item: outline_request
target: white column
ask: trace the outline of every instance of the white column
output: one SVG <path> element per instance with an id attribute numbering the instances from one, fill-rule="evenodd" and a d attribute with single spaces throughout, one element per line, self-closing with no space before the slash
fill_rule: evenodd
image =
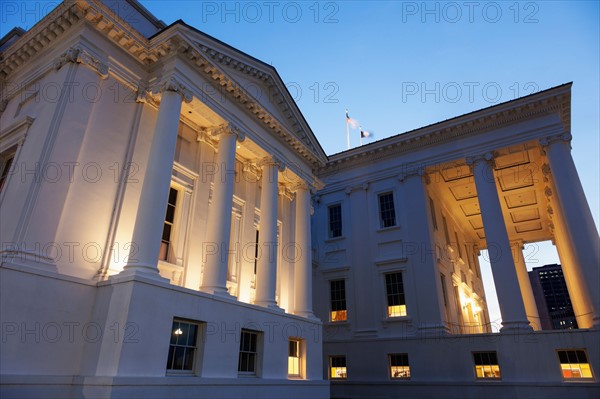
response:
<path id="1" fill-rule="evenodd" d="M 153 133 L 151 146 L 133 233 L 130 259 L 121 274 L 134 274 L 141 273 L 156 278 L 160 278 L 158 268 L 158 258 L 171 178 L 181 110 L 182 100 L 191 101 L 191 93 L 176 81 L 171 78 L 161 86 L 162 94 L 157 118 Z"/>
<path id="2" fill-rule="evenodd" d="M 432 221 L 425 184 L 423 180 L 424 170 L 419 168 L 397 176 L 402 185 L 403 199 L 403 206 L 406 210 L 405 215 L 407 223 L 408 240 L 419 245 L 418 249 L 411 251 L 407 255 L 412 266 L 411 271 L 414 278 L 415 291 L 417 298 L 417 304 L 407 304 L 408 315 L 417 314 L 419 334 L 434 336 L 444 335 L 450 332 L 444 320 L 445 313 L 442 292 L 441 282 L 436 253 L 432 232 Z M 409 279 L 404 284 L 411 284 Z"/>
<path id="3" fill-rule="evenodd" d="M 588 291 L 588 297 L 592 302 L 587 306 L 593 313 L 592 319 L 593 327 L 600 328 L 600 290 L 598 286 L 600 279 L 600 241 L 589 206 L 572 157 L 570 143 L 572 136 L 568 133 L 540 140 L 547 157 L 556 192 L 560 212 L 566 228 L 567 241 L 575 261 L 574 267 L 578 267 L 580 272 L 586 278 L 582 279 L 585 285 L 579 288 Z"/>
<path id="4" fill-rule="evenodd" d="M 541 323 L 529 277 L 523 255 L 523 241 L 515 241 L 511 243 L 512 248 L 512 252 L 522 297 L 523 299 L 527 317 L 530 323 L 530 326 L 535 330 L 541 330 Z"/>
<path id="5" fill-rule="evenodd" d="M 235 171 L 236 137 L 243 141 L 243 136 L 230 127 L 219 127 L 212 135 L 220 135 L 220 140 L 218 144 L 216 163 L 216 172 L 213 179 L 213 191 L 212 200 L 208 214 L 206 241 L 202 244 L 203 260 L 205 262 L 201 290 L 210 293 L 224 295 L 228 295 L 226 284 L 231 230 L 231 225 Z"/>
<path id="6" fill-rule="evenodd" d="M 314 318 L 312 307 L 312 253 L 311 242 L 310 219 L 310 191 L 309 187 L 306 183 L 302 182 L 296 186 L 295 223 L 295 246 L 296 250 L 295 254 L 294 275 L 294 314 L 305 317 Z"/>
<path id="7" fill-rule="evenodd" d="M 493 154 L 487 153 L 482 157 L 468 158 L 466 162 L 472 166 L 480 209 L 483 221 L 485 236 L 497 295 L 502 318 L 502 331 L 506 332 L 517 329 L 532 330 L 527 317 L 514 261 L 498 195 L 495 176 L 493 170 Z"/>
<path id="8" fill-rule="evenodd" d="M 276 285 L 277 253 L 278 249 L 277 242 L 278 186 L 278 173 L 281 163 L 274 158 L 269 157 L 261 161 L 262 172 L 261 185 L 261 194 L 259 232 L 259 257 L 257 265 L 255 304 L 266 307 L 279 309 L 276 302 Z"/>

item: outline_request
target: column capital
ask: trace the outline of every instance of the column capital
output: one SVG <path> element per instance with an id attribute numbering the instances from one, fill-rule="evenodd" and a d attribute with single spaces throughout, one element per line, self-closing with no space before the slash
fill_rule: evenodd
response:
<path id="1" fill-rule="evenodd" d="M 425 175 L 425 168 L 423 167 L 417 167 L 413 169 L 408 169 L 404 171 L 397 175 L 397 180 L 401 182 L 403 182 L 409 178 L 419 176 L 417 177 L 421 177 Z"/>
<path id="2" fill-rule="evenodd" d="M 290 187 L 285 184 L 279 184 L 278 187 L 278 195 L 285 197 L 289 200 L 291 201 L 295 198 L 294 197 L 295 192 Z"/>
<path id="3" fill-rule="evenodd" d="M 163 93 L 167 91 L 174 92 L 180 95 L 183 101 L 187 103 L 191 102 L 193 98 L 192 92 L 182 83 L 174 77 L 167 77 L 153 86 L 152 92 L 156 94 Z"/>
<path id="4" fill-rule="evenodd" d="M 83 64 L 94 70 L 100 77 L 102 79 L 108 78 L 109 72 L 109 67 L 87 51 L 80 47 L 76 46 L 68 49 L 55 61 L 54 66 L 56 70 L 61 69 L 67 63 Z"/>
<path id="5" fill-rule="evenodd" d="M 549 136 L 539 139 L 539 142 L 543 149 L 544 148 L 552 144 L 559 142 L 565 142 L 570 144 L 572 137 L 571 133 L 567 132 L 562 133 Z"/>
<path id="6" fill-rule="evenodd" d="M 291 185 L 291 190 L 295 192 L 300 190 L 311 191 L 311 187 L 306 181 L 302 180 L 300 180 Z"/>
<path id="7" fill-rule="evenodd" d="M 518 239 L 510 241 L 510 245 L 518 248 L 522 250 L 524 249 L 524 241 L 521 239 Z"/>
<path id="8" fill-rule="evenodd" d="M 286 166 L 283 160 L 282 160 L 276 156 L 268 156 L 259 160 L 257 163 L 260 167 L 267 166 L 275 166 L 279 169 L 280 173 L 284 171 Z"/>
<path id="9" fill-rule="evenodd" d="M 238 142 L 243 142 L 245 139 L 245 133 L 236 125 L 231 122 L 227 122 L 210 129 L 210 135 L 214 137 L 218 137 L 224 135 L 235 135 Z"/>
<path id="10" fill-rule="evenodd" d="M 486 152 L 486 153 L 478 155 L 468 156 L 465 158 L 466 162 L 466 164 L 470 166 L 471 168 L 473 167 L 478 163 L 484 162 L 493 167 L 495 167 L 495 162 L 496 154 L 493 152 Z"/>

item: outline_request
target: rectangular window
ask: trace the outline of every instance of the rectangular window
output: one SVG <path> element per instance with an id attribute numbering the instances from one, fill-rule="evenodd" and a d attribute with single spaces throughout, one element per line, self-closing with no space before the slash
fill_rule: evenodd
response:
<path id="1" fill-rule="evenodd" d="M 171 187 L 169 193 L 168 201 L 164 223 L 163 228 L 162 239 L 160 248 L 159 259 L 162 260 L 167 261 L 171 258 L 170 255 L 170 251 L 172 251 L 172 233 L 175 216 L 175 210 L 177 199 L 178 193 L 177 189 Z"/>
<path id="2" fill-rule="evenodd" d="M 346 379 L 347 377 L 346 360 L 345 356 L 330 356 L 329 360 L 330 366 L 330 379 Z"/>
<path id="3" fill-rule="evenodd" d="M 254 275 L 256 275 L 257 271 L 257 266 L 259 254 L 259 231 L 260 230 L 256 229 L 255 239 L 255 243 L 254 262 Z"/>
<path id="4" fill-rule="evenodd" d="M 489 352 L 474 352 L 473 355 L 475 368 L 476 378 L 479 379 L 500 379 L 501 375 L 496 353 L 494 350 Z"/>
<path id="5" fill-rule="evenodd" d="M 336 280 L 330 282 L 330 288 L 331 310 L 331 321 L 334 322 L 346 321 L 347 319 L 346 294 L 345 296 L 345 280 Z"/>
<path id="6" fill-rule="evenodd" d="M 240 339 L 240 347 L 238 367 L 239 374 L 256 375 L 257 371 L 258 345 L 258 340 L 259 332 L 250 330 L 242 329 Z"/>
<path id="7" fill-rule="evenodd" d="M 388 310 L 388 317 L 393 317 L 406 316 L 407 314 L 404 294 L 402 273 L 400 272 L 385 274 L 387 298 Z"/>
<path id="8" fill-rule="evenodd" d="M 396 225 L 395 210 L 393 194 L 392 192 L 379 195 L 380 221 L 380 227 L 383 228 L 391 227 Z"/>
<path id="9" fill-rule="evenodd" d="M 298 377 L 301 375 L 301 340 L 297 339 L 291 338 L 289 340 L 288 366 L 288 375 Z"/>
<path id="10" fill-rule="evenodd" d="M 593 379 L 592 371 L 585 351 L 583 350 L 558 350 L 558 355 L 561 367 L 562 374 L 564 379 Z"/>
<path id="11" fill-rule="evenodd" d="M 341 204 L 337 204 L 328 207 L 329 227 L 329 238 L 342 237 L 342 213 Z"/>
<path id="12" fill-rule="evenodd" d="M 390 375 L 392 379 L 410 379 L 410 369 L 408 361 L 408 354 L 404 353 L 400 354 L 389 354 Z"/>
<path id="13" fill-rule="evenodd" d="M 438 227 L 436 213 L 435 205 L 433 200 L 430 196 L 429 199 L 429 200 L 431 215 L 433 227 L 436 230 L 438 230 Z"/>
<path id="14" fill-rule="evenodd" d="M 447 304 L 448 298 L 446 282 L 444 274 L 440 273 L 440 277 L 441 283 L 442 293 L 444 302 L 444 306 L 447 307 L 448 306 Z"/>
<path id="15" fill-rule="evenodd" d="M 198 336 L 198 324 L 175 319 L 172 326 L 169 352 L 166 367 L 168 371 L 193 373 L 197 349 L 196 345 Z"/>
<path id="16" fill-rule="evenodd" d="M 459 258 L 463 259 L 464 260 L 461 247 L 459 240 L 459 238 L 457 232 L 455 231 L 454 233 L 457 251 Z"/>
<path id="17" fill-rule="evenodd" d="M 1 192 L 11 171 L 12 166 L 16 152 L 17 147 L 13 145 L 13 147 L 9 149 L 0 155 L 0 191 Z"/>

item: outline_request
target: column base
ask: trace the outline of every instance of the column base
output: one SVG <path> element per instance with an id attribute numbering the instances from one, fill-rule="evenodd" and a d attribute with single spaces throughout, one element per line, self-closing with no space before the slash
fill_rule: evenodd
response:
<path id="1" fill-rule="evenodd" d="M 122 271 L 116 275 L 120 277 L 141 276 L 147 278 L 160 282 L 166 283 L 170 283 L 170 280 L 165 278 L 161 276 L 156 266 L 144 265 L 126 265 Z"/>
<path id="2" fill-rule="evenodd" d="M 275 301 L 255 301 L 254 304 L 259 306 L 267 308 L 278 312 L 282 312 L 283 314 L 284 310 L 283 309 L 279 307 Z"/>
<path id="3" fill-rule="evenodd" d="M 202 286 L 198 289 L 202 292 L 213 295 L 223 298 L 235 300 L 237 298 L 232 295 L 231 295 L 226 287 L 222 287 L 208 286 L 206 287 Z"/>
<path id="4" fill-rule="evenodd" d="M 531 333 L 534 331 L 528 321 L 524 321 L 504 322 L 503 320 L 500 330 L 501 333 L 515 334 L 522 333 Z"/>
<path id="5" fill-rule="evenodd" d="M 294 311 L 294 315 L 316 321 L 321 321 L 310 311 Z"/>

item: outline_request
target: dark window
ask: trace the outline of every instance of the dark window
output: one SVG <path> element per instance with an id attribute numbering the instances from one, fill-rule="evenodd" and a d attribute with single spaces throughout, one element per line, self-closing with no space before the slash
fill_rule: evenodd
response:
<path id="1" fill-rule="evenodd" d="M 407 313 L 403 288 L 403 281 L 401 272 L 385 274 L 387 298 L 388 310 L 388 317 L 406 316 Z"/>
<path id="2" fill-rule="evenodd" d="M 12 147 L 12 148 L 6 151 L 0 155 L 0 192 L 1 192 L 11 171 L 11 167 L 13 163 L 16 152 L 16 147 Z"/>
<path id="3" fill-rule="evenodd" d="M 254 275 L 256 275 L 257 271 L 257 266 L 259 254 L 259 231 L 257 228 L 255 238 L 255 244 L 254 263 Z"/>
<path id="4" fill-rule="evenodd" d="M 396 225 L 395 211 L 393 193 L 389 192 L 389 193 L 382 194 L 379 196 L 380 218 L 380 227 L 382 228 L 391 227 Z"/>
<path id="5" fill-rule="evenodd" d="M 172 371 L 185 371 L 192 372 L 194 369 L 195 358 L 197 349 L 196 345 L 198 332 L 198 324 L 178 320 L 174 320 L 172 325 L 171 336 L 168 359 L 167 362 L 167 370 Z"/>
<path id="6" fill-rule="evenodd" d="M 328 207 L 329 227 L 329 237 L 333 238 L 342 236 L 342 212 L 340 204 L 336 204 Z"/>
<path id="7" fill-rule="evenodd" d="M 331 322 L 346 321 L 347 319 L 346 294 L 345 296 L 345 280 L 336 280 L 330 282 L 331 313 Z"/>
<path id="8" fill-rule="evenodd" d="M 246 374 L 256 374 L 257 366 L 257 359 L 258 353 L 257 349 L 258 339 L 258 332 L 243 329 L 241 330 L 240 347 L 238 368 L 238 372 Z"/>
<path id="9" fill-rule="evenodd" d="M 435 204 L 432 198 L 430 197 L 429 196 L 429 200 L 431 215 L 433 227 L 436 230 L 438 230 L 437 218 L 436 213 Z"/>
<path id="10" fill-rule="evenodd" d="M 163 229 L 161 245 L 160 250 L 159 259 L 167 261 L 170 259 L 170 252 L 172 249 L 172 233 L 175 215 L 175 209 L 177 200 L 178 192 L 175 188 L 171 187 L 169 193 L 168 201 Z"/>

